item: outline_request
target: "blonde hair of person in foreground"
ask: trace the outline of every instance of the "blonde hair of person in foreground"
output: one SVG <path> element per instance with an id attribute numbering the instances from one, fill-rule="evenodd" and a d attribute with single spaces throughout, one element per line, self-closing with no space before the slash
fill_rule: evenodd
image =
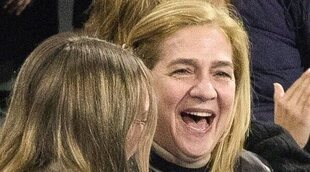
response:
<path id="1" fill-rule="evenodd" d="M 16 79 L 4 125 L 1 130 L 0 141 L 0 171 L 8 172 L 15 171 L 84 171 L 102 172 L 111 171 L 148 171 L 149 153 L 156 125 L 157 115 L 157 105 L 150 73 L 141 60 L 136 57 L 130 52 L 120 47 L 99 39 L 71 33 L 64 33 L 49 38 L 36 48 L 25 61 Z"/>

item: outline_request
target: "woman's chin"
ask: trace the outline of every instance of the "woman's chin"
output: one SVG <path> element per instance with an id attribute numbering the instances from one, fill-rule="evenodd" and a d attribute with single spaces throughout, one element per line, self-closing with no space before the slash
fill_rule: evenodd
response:
<path id="1" fill-rule="evenodd" d="M 184 143 L 182 143 L 177 147 L 179 147 L 178 154 L 178 158 L 179 158 L 184 161 L 189 163 L 203 160 L 204 158 L 207 162 L 209 160 L 211 153 L 212 148 L 211 145 L 205 144 L 198 144 L 192 143 L 188 144 Z"/>

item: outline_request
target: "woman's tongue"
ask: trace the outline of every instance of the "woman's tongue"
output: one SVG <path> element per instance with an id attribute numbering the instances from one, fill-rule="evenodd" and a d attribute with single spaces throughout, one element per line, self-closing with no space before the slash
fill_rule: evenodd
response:
<path id="1" fill-rule="evenodd" d="M 199 117 L 191 117 L 188 115 L 184 115 L 183 117 L 182 115 L 182 120 L 189 126 L 192 128 L 196 129 L 197 130 L 205 130 L 209 125 L 206 119 L 207 118 Z"/>

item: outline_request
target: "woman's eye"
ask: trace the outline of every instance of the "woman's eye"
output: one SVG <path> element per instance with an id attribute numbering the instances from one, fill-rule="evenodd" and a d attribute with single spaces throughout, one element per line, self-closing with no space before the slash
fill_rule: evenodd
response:
<path id="1" fill-rule="evenodd" d="M 172 75 L 179 75 L 190 74 L 191 73 L 190 70 L 186 69 L 176 69 L 178 70 L 174 70 L 171 74 Z"/>
<path id="2" fill-rule="evenodd" d="M 226 78 L 232 79 L 232 75 L 228 73 L 224 72 L 217 72 L 216 75 L 217 76 L 221 77 Z"/>

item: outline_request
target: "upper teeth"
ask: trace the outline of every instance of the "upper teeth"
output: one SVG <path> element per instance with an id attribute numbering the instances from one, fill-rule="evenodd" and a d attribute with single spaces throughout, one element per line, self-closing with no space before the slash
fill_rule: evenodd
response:
<path id="1" fill-rule="evenodd" d="M 210 117 L 212 114 L 211 113 L 203 112 L 187 112 L 188 114 L 202 117 Z"/>

